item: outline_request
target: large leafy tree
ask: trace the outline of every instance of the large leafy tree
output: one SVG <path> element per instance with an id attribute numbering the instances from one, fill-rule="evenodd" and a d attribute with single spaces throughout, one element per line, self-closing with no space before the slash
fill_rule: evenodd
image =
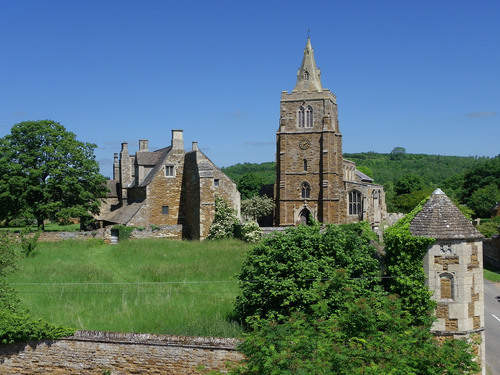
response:
<path id="1" fill-rule="evenodd" d="M 86 216 L 99 212 L 99 199 L 105 195 L 105 179 L 100 173 L 94 154 L 95 145 L 78 141 L 73 133 L 66 130 L 63 125 L 51 120 L 21 122 L 13 126 L 10 133 L 0 140 L 0 218 L 5 219 L 22 216 L 36 220 L 39 227 L 43 227 L 44 219 L 61 219 Z"/>

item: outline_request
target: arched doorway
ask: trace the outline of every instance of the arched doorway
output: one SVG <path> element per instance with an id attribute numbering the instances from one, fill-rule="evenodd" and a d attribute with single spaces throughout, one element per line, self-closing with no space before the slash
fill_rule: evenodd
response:
<path id="1" fill-rule="evenodd" d="M 310 212 L 307 208 L 303 208 L 300 213 L 299 216 L 299 224 L 308 225 L 310 222 Z"/>

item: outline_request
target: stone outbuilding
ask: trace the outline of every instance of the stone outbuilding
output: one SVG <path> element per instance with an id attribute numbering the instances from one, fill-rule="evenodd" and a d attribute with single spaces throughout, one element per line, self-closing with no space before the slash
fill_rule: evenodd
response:
<path id="1" fill-rule="evenodd" d="M 193 142 L 191 151 L 184 151 L 183 130 L 172 130 L 172 141 L 170 146 L 149 152 L 149 140 L 139 140 L 139 150 L 133 155 L 129 154 L 128 143 L 122 143 L 121 152 L 114 154 L 113 179 L 106 182 L 109 192 L 101 207 L 101 212 L 97 219 L 105 225 L 112 224 L 120 224 L 134 226 L 145 226 L 152 225 L 161 226 L 164 230 L 171 227 L 173 233 L 182 233 L 182 238 L 195 239 L 203 239 L 207 237 L 215 212 L 215 196 L 220 196 L 230 203 L 239 217 L 240 213 L 240 196 L 235 183 L 218 168 L 199 148 L 197 142 Z"/>
<path id="2" fill-rule="evenodd" d="M 275 226 L 288 226 L 307 222 L 310 217 L 322 223 L 333 223 L 338 224 L 362 221 L 368 221 L 376 231 L 386 216 L 385 194 L 383 186 L 374 184 L 372 179 L 356 169 L 355 163 L 343 158 L 342 149 L 342 136 L 339 125 L 336 96 L 329 90 L 322 87 L 320 71 L 316 64 L 310 39 L 308 38 L 304 52 L 302 63 L 297 73 L 297 79 L 295 87 L 291 92 L 283 91 L 281 95 L 280 108 L 280 118 L 276 141 L 276 183 L 274 188 L 275 208 L 274 222 Z"/>
<path id="3" fill-rule="evenodd" d="M 413 235 L 435 238 L 436 242 L 429 248 L 424 258 L 424 268 L 427 278 L 428 287 L 433 293 L 433 299 L 437 302 L 436 319 L 431 329 L 437 336 L 469 339 L 474 345 L 478 360 L 482 367 L 482 374 L 485 374 L 484 307 L 483 266 L 483 256 L 482 235 L 441 190 L 437 189 L 433 193 L 420 212 L 415 216 L 410 225 L 410 231 Z"/>

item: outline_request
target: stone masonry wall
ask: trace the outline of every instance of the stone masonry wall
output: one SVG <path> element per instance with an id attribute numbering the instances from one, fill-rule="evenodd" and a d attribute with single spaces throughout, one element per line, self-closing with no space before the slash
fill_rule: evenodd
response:
<path id="1" fill-rule="evenodd" d="M 88 331 L 77 331 L 73 337 L 56 340 L 48 340 L 34 343 L 5 345 L 0 346 L 0 373 L 5 375 L 46 374 L 60 375 L 64 374 L 101 375 L 106 371 L 113 375 L 138 374 L 173 374 L 177 375 L 198 374 L 205 374 L 211 370 L 227 371 L 228 366 L 243 359 L 243 355 L 235 350 L 238 341 L 234 339 L 174 336 L 143 334 L 126 334 Z"/>

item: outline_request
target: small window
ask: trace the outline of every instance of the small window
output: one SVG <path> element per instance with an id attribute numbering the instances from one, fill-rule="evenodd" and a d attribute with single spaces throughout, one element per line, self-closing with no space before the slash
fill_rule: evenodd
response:
<path id="1" fill-rule="evenodd" d="M 162 206 L 162 214 L 164 215 L 168 215 L 169 213 L 169 206 Z"/>
<path id="2" fill-rule="evenodd" d="M 308 165 L 307 167 L 307 161 L 305 158 L 303 161 L 303 165 L 304 171 L 308 171 L 307 170 Z"/>
<path id="3" fill-rule="evenodd" d="M 309 72 L 306 70 L 303 75 L 305 80 L 309 80 Z"/>
<path id="4" fill-rule="evenodd" d="M 448 273 L 445 273 L 440 275 L 440 295 L 441 299 L 454 299 L 454 284 L 453 275 Z"/>
<path id="5" fill-rule="evenodd" d="M 166 165 L 165 168 L 165 176 L 168 177 L 174 177 L 174 166 L 170 165 Z"/>
<path id="6" fill-rule="evenodd" d="M 219 186 L 219 179 L 214 179 L 214 186 L 217 187 Z"/>
<path id="7" fill-rule="evenodd" d="M 305 182 L 303 184 L 302 182 L 301 192 L 301 196 L 303 199 L 307 199 L 310 198 L 310 194 L 311 190 L 309 183 Z"/>

